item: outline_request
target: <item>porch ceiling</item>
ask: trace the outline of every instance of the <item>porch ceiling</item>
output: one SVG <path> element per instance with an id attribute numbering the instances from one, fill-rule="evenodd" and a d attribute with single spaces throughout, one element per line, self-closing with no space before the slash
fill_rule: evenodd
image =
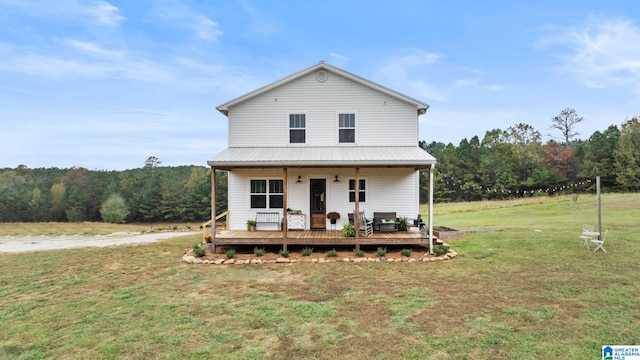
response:
<path id="1" fill-rule="evenodd" d="M 209 166 L 219 169 L 230 170 L 234 168 L 271 167 L 409 167 L 417 169 L 428 168 L 436 163 L 436 159 L 421 148 L 416 146 L 398 147 L 384 147 L 343 146 L 339 147 L 254 147 L 228 148 L 207 162 Z"/>

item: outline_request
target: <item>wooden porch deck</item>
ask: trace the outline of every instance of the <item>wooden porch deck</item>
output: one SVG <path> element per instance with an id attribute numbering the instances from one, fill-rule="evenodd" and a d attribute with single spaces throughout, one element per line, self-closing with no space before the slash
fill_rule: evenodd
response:
<path id="1" fill-rule="evenodd" d="M 375 233 L 371 236 L 367 237 L 360 237 L 358 242 L 355 237 L 344 237 L 341 230 L 312 231 L 310 230 L 291 230 L 287 232 L 287 238 L 285 242 L 282 231 L 254 231 L 224 230 L 214 236 L 213 241 L 214 245 L 323 245 L 371 245 L 421 245 L 428 246 L 429 242 L 429 238 L 422 238 L 421 233 L 417 231 L 399 232 L 391 232 Z"/>

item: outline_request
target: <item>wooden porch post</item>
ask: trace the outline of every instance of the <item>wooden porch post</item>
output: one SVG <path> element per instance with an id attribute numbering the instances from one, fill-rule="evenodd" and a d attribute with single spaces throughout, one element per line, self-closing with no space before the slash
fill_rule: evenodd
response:
<path id="1" fill-rule="evenodd" d="M 288 188 L 288 170 L 285 166 L 283 169 L 283 207 L 282 211 L 283 217 L 282 223 L 283 239 L 283 250 L 287 251 L 287 240 L 288 242 L 287 235 L 288 226 L 287 219 L 287 212 L 288 204 L 287 206 Z"/>
<path id="2" fill-rule="evenodd" d="M 429 212 L 428 218 L 429 224 L 429 250 L 430 254 L 433 254 L 433 194 L 434 172 L 434 166 L 433 163 L 430 167 L 429 178 L 429 206 L 428 204 Z"/>
<path id="3" fill-rule="evenodd" d="M 360 168 L 356 166 L 355 181 L 355 204 L 354 223 L 356 230 L 355 236 L 356 244 L 356 251 L 360 251 L 360 235 L 359 237 L 360 230 L 359 207 L 359 188 Z"/>
<path id="4" fill-rule="evenodd" d="M 215 253 L 215 227 L 216 219 L 215 221 L 216 213 L 216 173 L 215 168 L 211 165 L 211 221 L 212 219 L 211 226 L 211 247 L 212 253 Z"/>

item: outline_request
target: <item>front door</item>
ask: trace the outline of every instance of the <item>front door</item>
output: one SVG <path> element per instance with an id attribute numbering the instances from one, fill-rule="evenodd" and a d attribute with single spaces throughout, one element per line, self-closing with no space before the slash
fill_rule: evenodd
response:
<path id="1" fill-rule="evenodd" d="M 311 213 L 310 226 L 311 229 L 326 229 L 326 208 L 325 204 L 326 198 L 326 179 L 310 179 L 310 215 Z"/>

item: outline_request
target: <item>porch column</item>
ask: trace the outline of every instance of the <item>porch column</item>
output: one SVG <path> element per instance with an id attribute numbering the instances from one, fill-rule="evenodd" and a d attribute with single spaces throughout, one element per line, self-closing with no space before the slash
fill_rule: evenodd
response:
<path id="1" fill-rule="evenodd" d="M 356 245 L 356 251 L 360 251 L 360 235 L 359 237 L 360 230 L 359 207 L 359 188 L 360 168 L 356 166 L 355 173 L 355 202 L 354 219 L 354 223 L 356 231 L 355 235 Z"/>
<path id="2" fill-rule="evenodd" d="M 434 166 L 436 165 L 431 165 L 429 175 L 429 203 L 428 207 L 429 211 L 428 219 L 429 223 L 429 250 L 430 254 L 433 254 L 433 194 L 434 172 Z"/>
<path id="3" fill-rule="evenodd" d="M 216 173 L 215 168 L 211 165 L 211 234 L 212 238 L 211 243 L 211 247 L 212 253 L 215 253 L 215 227 L 216 219 L 215 221 L 216 213 Z M 205 230 L 206 232 L 206 225 Z"/>
<path id="4" fill-rule="evenodd" d="M 283 250 L 287 251 L 287 232 L 288 228 L 287 217 L 287 212 L 288 204 L 287 206 L 288 188 L 288 170 L 285 166 L 283 169 L 283 206 L 282 210 L 283 218 L 282 222 L 283 240 Z"/>

